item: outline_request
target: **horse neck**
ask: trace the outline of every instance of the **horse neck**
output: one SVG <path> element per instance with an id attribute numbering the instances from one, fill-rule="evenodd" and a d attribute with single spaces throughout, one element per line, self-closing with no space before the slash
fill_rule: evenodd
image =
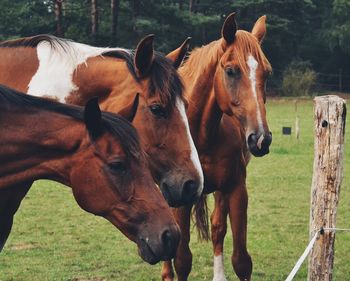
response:
<path id="1" fill-rule="evenodd" d="M 92 97 L 98 95 L 103 110 L 114 111 L 113 108 L 118 107 L 122 108 L 123 102 L 114 102 L 111 105 L 111 98 L 118 100 L 122 98 L 126 92 L 135 93 L 140 91 L 134 87 L 138 84 L 128 69 L 124 60 L 110 57 L 95 57 L 89 59 L 87 62 L 87 67 L 85 64 L 81 65 L 77 68 L 73 77 L 73 83 L 77 86 L 77 90 L 70 95 L 65 101 L 71 104 L 83 105 Z"/>
<path id="2" fill-rule="evenodd" d="M 98 95 L 102 99 L 107 97 L 117 85 L 121 84 L 126 80 L 130 83 L 130 79 L 126 78 L 131 75 L 124 60 L 106 56 L 102 58 L 101 53 L 121 49 L 98 48 L 72 42 L 64 50 L 60 45 L 53 48 L 46 42 L 42 42 L 36 48 L 26 47 L 0 47 L 0 83 L 19 91 L 28 93 L 35 96 L 43 96 L 52 98 L 64 102 L 72 104 L 83 105 L 92 97 Z"/>
<path id="3" fill-rule="evenodd" d="M 217 66 L 223 53 L 222 44 L 221 40 L 217 40 L 207 45 L 193 51 L 184 65 L 180 69 L 179 71 L 185 83 L 186 95 L 188 99 L 189 105 L 187 112 L 193 136 L 196 143 L 197 147 L 205 146 L 211 138 L 212 136 L 216 134 L 223 114 L 218 105 L 215 97 L 214 88 L 214 78 Z"/>
<path id="4" fill-rule="evenodd" d="M 99 57 L 93 57 L 88 59 L 86 64 L 79 65 L 74 72 L 73 79 L 73 83 L 78 89 L 74 91 L 65 99 L 66 103 L 80 105 L 85 105 L 88 100 L 97 95 L 99 98 L 101 109 L 105 110 L 105 111 L 118 112 L 122 109 L 125 101 L 122 99 L 129 98 L 129 94 L 133 94 L 140 92 L 139 85 L 129 70 L 124 60 L 110 57 Z"/>
<path id="5" fill-rule="evenodd" d="M 112 93 L 117 93 L 122 92 L 122 89 L 127 89 L 129 85 L 135 84 L 135 80 L 130 72 L 124 59 L 114 57 L 102 54 L 115 51 L 129 51 L 119 48 L 102 48 L 94 47 L 74 42 L 70 44 L 73 51 L 69 51 L 70 55 L 65 55 L 65 59 L 69 60 L 69 56 L 74 56 L 73 63 L 71 64 L 72 74 L 72 82 L 73 88 L 64 100 L 66 103 L 80 105 L 85 105 L 88 100 L 98 94 L 100 101 L 106 101 L 107 98 L 110 98 Z"/>
<path id="6" fill-rule="evenodd" d="M 58 181 L 64 184 L 69 184 L 69 171 L 74 163 L 73 152 L 80 146 L 81 138 L 80 136 L 84 135 L 83 127 L 73 120 L 65 116 L 53 113 L 35 111 L 29 112 L 24 111 L 20 113 L 19 114 L 18 110 L 1 112 L 1 120 L 11 120 L 11 122 L 6 121 L 6 124 L 0 124 L 0 148 L 1 146 L 0 159 L 0 189 L 21 183 L 41 179 L 49 179 Z"/>

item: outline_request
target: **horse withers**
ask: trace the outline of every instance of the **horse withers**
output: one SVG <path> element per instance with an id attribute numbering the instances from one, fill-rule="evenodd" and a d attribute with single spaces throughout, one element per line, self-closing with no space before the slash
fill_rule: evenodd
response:
<path id="1" fill-rule="evenodd" d="M 179 70 L 185 85 L 186 93 L 189 103 L 187 113 L 193 138 L 199 154 L 205 177 L 204 193 L 214 192 L 215 205 L 211 218 L 211 234 L 214 256 L 214 281 L 226 281 L 223 263 L 223 244 L 227 229 L 227 215 L 229 215 L 233 240 L 233 253 L 231 259 L 234 270 L 241 281 L 250 280 L 252 271 L 252 261 L 247 249 L 247 216 L 248 196 L 246 188 L 246 168 L 251 154 L 258 157 L 268 154 L 272 138 L 266 119 L 265 98 L 265 87 L 267 78 L 271 72 L 271 67 L 261 48 L 261 43 L 266 33 L 265 16 L 258 19 L 251 32 L 238 30 L 234 13 L 226 18 L 222 28 L 222 38 L 192 51 L 188 59 Z M 190 232 L 190 221 L 191 207 L 184 207 L 174 213 L 180 226 L 182 233 L 180 244 L 174 262 L 179 281 L 187 280 L 192 264 L 192 255 L 189 248 Z M 205 196 L 195 206 L 196 219 L 203 238 L 209 238 L 207 216 L 205 209 Z M 163 280 L 173 280 L 174 275 L 170 261 L 163 266 L 162 276 Z"/>
<path id="2" fill-rule="evenodd" d="M 102 109 L 107 111 L 115 112 L 127 117 L 136 100 L 139 96 L 136 114 L 133 123 L 140 136 L 141 144 L 147 155 L 152 175 L 170 206 L 178 206 L 190 204 L 199 198 L 203 189 L 203 174 L 196 149 L 191 136 L 187 117 L 185 111 L 182 82 L 176 70 L 187 50 L 188 44 L 184 44 L 181 48 L 165 57 L 153 50 L 153 35 L 148 36 L 141 40 L 135 51 L 117 48 L 98 48 L 46 35 L 34 36 L 0 43 L 0 82 L 15 89 L 34 95 L 54 98 L 62 102 L 79 105 L 84 105 L 90 97 L 97 95 Z"/>
<path id="3" fill-rule="evenodd" d="M 180 235 L 179 229 L 166 202 L 155 185 L 147 164 L 144 153 L 141 149 L 136 131 L 127 120 L 112 113 L 101 112 L 96 99 L 90 99 L 84 110 L 77 106 L 70 106 L 44 99 L 22 94 L 1 85 L 0 92 L 0 249 L 2 249 L 11 230 L 14 215 L 18 209 L 22 200 L 35 180 L 42 179 L 54 180 L 71 187 L 76 201 L 82 209 L 93 214 L 104 217 L 120 230 L 123 234 L 138 245 L 140 255 L 146 261 L 152 264 L 174 256 Z"/>

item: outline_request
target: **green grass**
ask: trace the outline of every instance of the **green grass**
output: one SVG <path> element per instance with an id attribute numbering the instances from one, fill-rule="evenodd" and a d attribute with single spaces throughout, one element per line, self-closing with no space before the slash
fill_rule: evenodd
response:
<path id="1" fill-rule="evenodd" d="M 40 181 L 33 186 L 16 216 L 12 233 L 0 257 L 0 280 L 30 281 L 61 280 L 135 280 L 160 280 L 160 265 L 151 266 L 145 263 L 138 257 L 136 246 L 124 237 L 110 224 L 102 219 L 86 213 L 79 209 L 73 198 L 70 190 L 54 182 Z M 262 158 L 252 158 L 248 168 L 249 211 L 248 236 L 248 248 L 254 262 L 253 280 L 284 280 L 307 245 L 308 240 L 309 206 L 313 159 L 313 104 L 311 100 L 300 102 L 298 106 L 301 131 L 299 141 L 293 136 L 285 136 L 281 134 L 282 126 L 292 126 L 294 134 L 295 113 L 293 100 L 270 100 L 267 105 L 269 124 L 273 134 L 273 142 L 270 155 Z M 193 268 L 189 280 L 212 280 L 212 256 L 210 243 L 198 242 L 194 231 L 192 237 L 191 246 L 194 258 Z M 334 280 L 348 280 L 350 275 L 348 263 L 350 259 L 350 233 L 337 233 L 336 246 Z M 345 148 L 344 180 L 342 186 L 337 222 L 338 227 L 350 228 L 350 179 L 348 172 L 350 160 L 349 151 Z M 229 231 L 225 243 L 225 263 L 228 280 L 237 280 L 232 270 L 230 262 L 232 239 Z M 307 271 L 305 263 L 294 280 L 306 280 Z M 350 134 L 346 131 L 346 148 L 349 147 Z"/>

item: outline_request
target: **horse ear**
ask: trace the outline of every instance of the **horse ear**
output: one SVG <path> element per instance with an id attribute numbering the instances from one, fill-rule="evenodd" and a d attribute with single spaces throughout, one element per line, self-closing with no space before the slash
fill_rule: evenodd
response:
<path id="1" fill-rule="evenodd" d="M 92 98 L 86 103 L 84 113 L 84 121 L 86 125 L 88 131 L 90 135 L 94 138 L 98 137 L 102 132 L 101 119 L 102 119 L 101 115 L 101 111 L 98 104 L 98 99 L 99 98 L 96 97 Z"/>
<path id="2" fill-rule="evenodd" d="M 226 19 L 223 25 L 222 30 L 222 36 L 225 40 L 228 45 L 232 44 L 235 38 L 236 30 L 237 32 L 237 24 L 235 18 L 235 13 L 231 13 Z"/>
<path id="3" fill-rule="evenodd" d="M 261 44 L 265 36 L 266 32 L 266 15 L 265 15 L 261 17 L 260 17 L 256 22 L 252 30 L 252 34 L 257 38 L 260 44 Z"/>
<path id="4" fill-rule="evenodd" d="M 139 43 L 136 49 L 135 57 L 134 62 L 136 68 L 137 74 L 141 77 L 142 77 L 146 76 L 152 65 L 154 57 L 154 53 L 153 46 L 154 35 L 152 34 L 151 34 L 142 39 Z"/>
<path id="5" fill-rule="evenodd" d="M 124 108 L 119 112 L 117 113 L 127 119 L 130 122 L 132 122 L 136 114 L 139 102 L 139 93 L 137 93 L 133 101 Z"/>
<path id="6" fill-rule="evenodd" d="M 181 65 L 186 55 L 189 48 L 191 37 L 188 37 L 182 44 L 180 47 L 169 53 L 166 57 L 173 61 L 173 64 L 176 69 Z"/>

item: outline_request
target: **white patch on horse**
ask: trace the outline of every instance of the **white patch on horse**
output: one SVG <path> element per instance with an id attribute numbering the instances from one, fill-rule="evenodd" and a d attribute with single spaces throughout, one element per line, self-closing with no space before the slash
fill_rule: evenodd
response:
<path id="1" fill-rule="evenodd" d="M 223 255 L 214 256 L 214 266 L 213 271 L 214 275 L 213 277 L 213 281 L 227 281 L 226 276 L 225 278 L 224 270 Z"/>
<path id="2" fill-rule="evenodd" d="M 39 66 L 36 73 L 33 76 L 28 86 L 28 94 L 36 96 L 45 96 L 56 97 L 61 102 L 65 102 L 65 98 L 68 97 L 71 92 L 78 90 L 78 88 L 73 82 L 73 74 L 79 65 L 84 63 L 87 68 L 88 66 L 86 62 L 88 58 L 102 55 L 106 52 L 116 50 L 129 52 L 128 50 L 117 48 L 98 48 L 83 44 L 68 41 L 54 42 L 51 44 L 46 41 L 38 43 L 37 50 L 37 54 L 39 62 Z"/>
<path id="3" fill-rule="evenodd" d="M 189 144 L 190 142 L 191 152 L 191 159 L 194 165 L 197 170 L 200 180 L 199 184 L 198 195 L 202 193 L 204 185 L 204 177 L 202 168 L 200 162 L 197 150 L 194 144 L 190 131 L 188 120 L 185 109 L 184 102 L 179 98 L 177 98 L 176 105 L 179 111 L 186 128 Z"/>
<path id="4" fill-rule="evenodd" d="M 262 133 L 263 129 L 263 124 L 262 120 L 261 113 L 258 100 L 256 88 L 256 73 L 258 65 L 258 63 L 255 58 L 251 55 L 249 55 L 247 62 L 247 64 L 250 70 L 249 77 L 249 78 L 251 82 L 251 86 L 254 98 L 256 103 L 257 111 L 257 120 L 259 128 L 259 129 Z"/>

